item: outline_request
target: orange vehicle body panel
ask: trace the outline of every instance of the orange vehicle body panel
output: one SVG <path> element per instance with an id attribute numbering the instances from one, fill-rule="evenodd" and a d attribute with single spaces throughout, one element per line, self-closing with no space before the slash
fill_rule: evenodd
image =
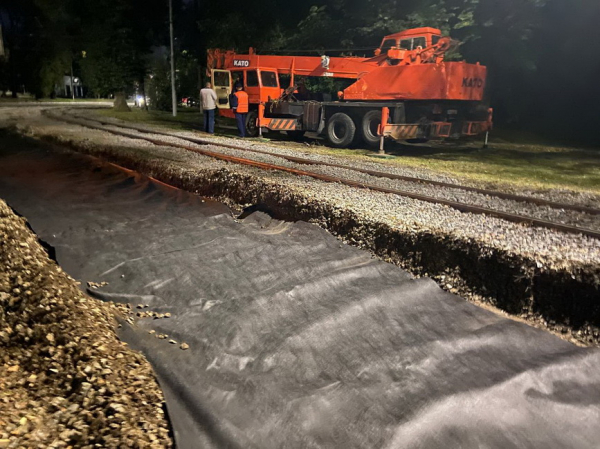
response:
<path id="1" fill-rule="evenodd" d="M 306 76 L 328 76 L 337 78 L 358 79 L 355 83 L 343 91 L 343 100 L 468 100 L 479 101 L 483 100 L 487 71 L 485 66 L 461 62 L 444 62 L 437 64 L 391 65 L 381 65 L 372 58 L 345 58 L 331 57 L 327 69 L 321 66 L 321 57 L 280 56 L 248 54 L 239 55 L 232 51 L 212 50 L 209 54 L 208 67 L 238 71 L 256 70 L 275 71 L 281 74 L 292 74 Z M 282 88 L 258 87 L 245 87 L 251 103 L 255 104 L 279 97 Z"/>
<path id="2" fill-rule="evenodd" d="M 259 85 L 255 86 L 248 86 L 246 81 L 247 71 L 250 70 L 256 70 L 257 67 L 239 69 L 237 68 L 233 69 L 229 67 L 218 67 L 237 72 L 243 72 L 244 76 L 244 91 L 247 93 L 250 104 L 257 104 L 268 101 L 269 98 L 278 98 L 281 92 L 280 87 L 264 87 L 259 80 Z M 274 69 L 263 68 L 262 71 L 274 71 Z M 261 70 L 258 70 L 258 77 L 260 81 L 260 75 Z M 233 80 L 234 84 L 237 80 Z"/>
<path id="3" fill-rule="evenodd" d="M 219 109 L 218 111 L 220 116 L 226 117 L 228 118 L 235 119 L 235 115 L 232 109 Z"/>
<path id="4" fill-rule="evenodd" d="M 347 57 L 330 57 L 329 70 L 321 67 L 321 57 L 287 56 L 247 54 L 238 54 L 234 51 L 208 50 L 208 69 L 226 69 L 232 71 L 254 69 L 275 69 L 278 73 L 287 74 L 293 73 L 304 76 L 329 76 L 339 78 L 355 79 L 372 68 L 377 68 L 377 63 L 371 62 L 367 58 Z"/>
<path id="5" fill-rule="evenodd" d="M 479 65 L 460 62 L 446 62 L 438 64 L 428 64 L 381 67 L 361 77 L 357 82 L 346 89 L 343 96 L 345 100 L 466 100 L 481 101 L 484 97 L 485 82 L 487 74 L 486 67 Z"/>
<path id="6" fill-rule="evenodd" d="M 295 85 L 294 76 L 317 77 L 330 77 L 356 81 L 338 94 L 340 101 L 335 103 L 335 107 L 351 102 L 404 102 L 408 105 L 426 102 L 466 102 L 463 109 L 472 114 L 462 125 L 462 135 L 474 135 L 490 129 L 492 125 L 492 109 L 488 110 L 487 120 L 482 121 L 482 115 L 470 112 L 473 103 L 484 102 L 484 93 L 486 86 L 487 68 L 483 65 L 464 62 L 444 61 L 444 56 L 456 43 L 447 37 L 443 37 L 439 29 L 424 27 L 385 36 L 374 57 L 327 57 L 279 55 L 257 55 L 252 48 L 247 54 L 239 54 L 231 50 L 210 49 L 207 53 L 207 66 L 209 75 L 212 69 L 230 70 L 234 78 L 243 73 L 245 90 L 249 97 L 250 104 L 258 107 L 258 126 L 276 130 L 302 130 L 303 122 L 286 118 L 274 118 L 264 117 L 264 105 L 278 99 L 286 101 L 285 86 L 264 86 L 261 74 L 267 72 L 291 75 L 290 85 Z M 388 123 L 380 128 L 380 134 L 400 139 L 422 137 L 423 129 L 432 137 L 447 137 L 456 132 L 458 121 L 453 117 L 437 117 L 446 108 L 437 103 L 433 108 L 439 108 L 440 112 L 433 112 L 428 124 L 416 123 Z M 258 86 L 247 86 L 249 71 L 256 71 L 258 78 Z M 222 116 L 233 116 L 228 109 L 219 109 Z M 371 105 L 352 105 L 358 107 L 374 107 Z"/>

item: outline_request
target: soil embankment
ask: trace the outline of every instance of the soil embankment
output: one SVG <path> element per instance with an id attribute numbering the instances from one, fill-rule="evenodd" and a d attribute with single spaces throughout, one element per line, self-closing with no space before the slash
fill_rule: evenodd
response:
<path id="1" fill-rule="evenodd" d="M 203 166 L 182 164 L 168 155 L 161 155 L 158 149 L 151 154 L 123 146 L 117 148 L 83 142 L 59 140 L 75 150 L 100 157 L 182 189 L 224 202 L 235 208 L 251 207 L 255 210 L 263 210 L 280 219 L 309 221 L 317 224 L 349 243 L 372 251 L 383 260 L 400 266 L 417 276 L 428 276 L 435 280 L 445 289 L 480 304 L 493 306 L 531 324 L 551 331 L 572 342 L 587 345 L 597 345 L 600 340 L 600 268 L 598 264 L 575 261 L 552 262 L 528 252 L 511 252 L 482 241 L 425 228 L 392 226 L 384 220 L 362 214 L 351 204 L 346 207 L 338 206 L 304 188 L 299 189 L 279 174 L 257 175 L 258 170 L 241 170 L 234 165 L 212 162 Z"/>
<path id="2" fill-rule="evenodd" d="M 506 447 L 516 440 L 520 446 L 587 449 L 600 439 L 596 404 L 600 403 L 600 351 L 579 348 L 539 330 L 502 318 L 441 290 L 431 279 L 413 279 L 408 273 L 341 242 L 317 227 L 303 222 L 282 222 L 257 212 L 237 220 L 225 206 L 116 168 L 95 158 L 31 143 L 29 151 L 3 155 L 0 167 L 0 194 L 25 215 L 40 237 L 52 247 L 64 270 L 83 283 L 92 279 L 91 296 L 131 304 L 136 318 L 128 317 L 119 335 L 146 355 L 163 387 L 178 449 L 341 447 L 345 448 L 402 447 L 447 448 L 450 440 L 458 447 L 477 447 L 482 440 L 492 447 Z M 520 411 L 519 420 L 501 420 L 516 410 Z"/>
<path id="3" fill-rule="evenodd" d="M 600 340 L 600 267 L 597 256 L 600 252 L 598 240 L 519 225 L 491 217 L 461 213 L 449 208 L 385 194 L 302 178 L 219 161 L 176 148 L 157 146 L 142 140 L 115 136 L 108 133 L 67 124 L 43 115 L 33 113 L 22 123 L 14 123 L 15 128 L 20 132 L 108 160 L 188 191 L 219 200 L 239 209 L 250 206 L 267 211 L 276 217 L 316 223 L 349 243 L 370 250 L 386 261 L 397 264 L 417 276 L 429 276 L 445 289 L 480 304 L 490 305 L 536 326 L 553 331 L 567 340 L 586 345 L 596 345 Z M 255 143 L 249 141 L 244 143 L 251 148 Z"/>
<path id="4" fill-rule="evenodd" d="M 163 396 L 150 366 L 143 356 L 129 349 L 116 335 L 116 317 L 123 314 L 116 306 L 84 296 L 74 281 L 51 260 L 23 218 L 17 217 L 6 204 L 0 200 L 0 293 L 0 407 L 0 448 L 58 448 L 62 447 L 145 448 L 164 448 L 172 446 L 168 423 L 165 417 Z"/>

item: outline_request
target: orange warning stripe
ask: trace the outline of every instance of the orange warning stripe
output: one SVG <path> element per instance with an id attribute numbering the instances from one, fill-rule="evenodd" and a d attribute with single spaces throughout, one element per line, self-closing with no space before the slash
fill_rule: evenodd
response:
<path id="1" fill-rule="evenodd" d="M 412 125 L 401 128 L 400 129 L 400 136 L 403 137 L 411 137 L 417 134 L 418 129 L 419 125 Z"/>
<path id="2" fill-rule="evenodd" d="M 282 130 L 280 131 L 295 130 L 296 128 L 296 119 L 271 119 L 270 124 L 269 122 L 268 128 L 272 130 Z"/>
<path id="3" fill-rule="evenodd" d="M 409 139 L 410 138 L 415 138 L 418 136 L 420 127 L 422 125 L 410 124 L 389 124 L 385 126 L 384 135 L 389 136 L 397 140 Z"/>

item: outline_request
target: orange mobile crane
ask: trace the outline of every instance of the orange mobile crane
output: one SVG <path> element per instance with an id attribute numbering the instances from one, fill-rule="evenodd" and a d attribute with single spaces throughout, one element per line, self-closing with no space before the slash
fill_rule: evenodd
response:
<path id="1" fill-rule="evenodd" d="M 333 147 L 345 147 L 360 138 L 368 145 L 376 146 L 383 136 L 399 140 L 414 141 L 478 135 L 492 128 L 492 110 L 484 103 L 484 92 L 486 81 L 486 66 L 462 62 L 445 62 L 444 55 L 454 45 L 450 38 L 442 36 L 440 30 L 432 28 L 417 28 L 386 36 L 372 58 L 348 57 L 318 57 L 263 55 L 256 54 L 252 48 L 245 54 L 215 49 L 208 50 L 208 72 L 218 96 L 218 107 L 222 116 L 234 117 L 229 105 L 229 95 L 236 83 L 241 83 L 249 96 L 250 108 L 246 124 L 248 135 L 255 136 L 265 130 L 284 131 L 296 138 L 307 132 L 323 133 Z M 347 81 L 347 87 L 337 92 L 337 100 L 332 98 L 335 94 L 309 92 L 304 84 L 305 77 L 327 77 Z M 280 86 L 284 77 L 289 77 L 289 86 Z"/>

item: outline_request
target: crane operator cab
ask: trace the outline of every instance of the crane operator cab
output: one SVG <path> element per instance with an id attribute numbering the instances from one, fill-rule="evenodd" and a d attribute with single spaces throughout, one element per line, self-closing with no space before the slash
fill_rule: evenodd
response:
<path id="1" fill-rule="evenodd" d="M 431 47 L 437 44 L 443 36 L 439 29 L 425 27 L 408 30 L 390 35 L 384 37 L 381 46 L 375 50 L 375 56 L 386 55 L 391 59 L 396 60 L 401 60 L 405 58 L 406 53 Z"/>

